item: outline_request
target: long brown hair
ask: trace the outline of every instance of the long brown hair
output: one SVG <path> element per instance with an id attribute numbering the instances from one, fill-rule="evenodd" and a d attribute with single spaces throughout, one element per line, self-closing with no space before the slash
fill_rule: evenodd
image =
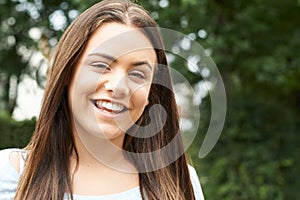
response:
<path id="1" fill-rule="evenodd" d="M 68 102 L 68 86 L 73 76 L 75 67 L 92 34 L 104 23 L 115 22 L 134 26 L 138 28 L 145 28 L 144 32 L 155 48 L 158 62 L 157 69 L 149 95 L 149 103 L 140 119 L 136 123 L 142 126 L 151 123 L 156 123 L 159 127 L 160 111 L 156 112 L 150 120 L 149 111 L 152 105 L 159 104 L 164 108 L 167 114 L 167 119 L 162 129 L 152 137 L 140 138 L 132 136 L 133 132 L 142 130 L 128 129 L 122 148 L 128 152 L 128 157 L 139 170 L 140 189 L 143 199 L 156 200 L 191 200 L 195 199 L 190 179 L 186 157 L 184 153 L 183 144 L 180 137 L 176 137 L 179 133 L 179 119 L 176 106 L 169 69 L 168 70 L 166 57 L 158 29 L 147 29 L 147 27 L 157 27 L 156 23 L 143 8 L 127 0 L 104 0 L 88 9 L 73 21 L 65 32 L 57 45 L 45 90 L 40 115 L 37 121 L 35 131 L 31 140 L 27 147 L 29 153 L 24 171 L 20 179 L 15 198 L 16 200 L 31 199 L 62 200 L 66 191 L 72 194 L 72 184 L 69 161 L 71 154 L 75 152 L 78 161 L 78 156 L 71 127 L 71 119 Z M 168 163 L 168 155 L 150 156 L 146 158 L 134 157 L 129 153 L 142 153 L 153 152 L 166 146 L 172 141 L 171 152 L 182 154 L 172 164 Z M 165 167 L 154 170 L 145 169 L 155 169 L 157 163 L 166 163 Z"/>

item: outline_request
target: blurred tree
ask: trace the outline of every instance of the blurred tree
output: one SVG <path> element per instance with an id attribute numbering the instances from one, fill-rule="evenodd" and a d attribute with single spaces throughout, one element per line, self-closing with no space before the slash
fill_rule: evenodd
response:
<path id="1" fill-rule="evenodd" d="M 189 151 L 202 177 L 205 196 L 210 199 L 297 199 L 299 193 L 300 181 L 296 178 L 300 167 L 298 152 L 300 139 L 298 135 L 300 127 L 300 50 L 300 2 L 295 0 L 256 1 L 180 0 L 150 0 L 141 2 L 146 5 L 161 26 L 179 31 L 191 36 L 196 35 L 196 40 L 210 52 L 222 75 L 225 84 L 228 99 L 227 120 L 221 138 L 211 153 L 202 160 L 197 159 L 198 152 L 203 140 L 207 127 L 210 114 L 210 101 L 207 97 L 201 105 L 201 119 L 199 133 L 193 145 Z M 184 65 L 178 63 L 171 63 L 180 72 L 188 70 Z M 192 84 L 198 79 L 186 72 L 187 77 L 192 77 Z"/>
<path id="2" fill-rule="evenodd" d="M 10 148 L 15 147 L 21 148 L 25 147 L 28 143 L 28 142 L 31 137 L 33 130 L 34 132 L 35 122 L 36 122 L 35 118 L 29 119 L 31 120 L 17 121 L 13 120 L 0 115 L 0 149 Z"/>
<path id="3" fill-rule="evenodd" d="M 79 11 L 74 9 L 77 4 L 76 2 L 56 1 L 26 0 L 0 0 L 0 18 L 1 22 L 0 27 L 0 60 L 1 64 L 0 71 L 0 79 L 1 83 L 0 88 L 0 108 L 9 115 L 12 115 L 16 105 L 19 84 L 26 75 L 36 80 L 42 88 L 45 78 L 40 73 L 41 68 L 43 65 L 43 59 L 39 65 L 33 65 L 36 59 L 36 55 L 42 53 L 45 58 L 44 62 L 49 58 L 51 49 L 57 42 L 63 31 L 72 20 L 78 15 Z"/>
<path id="4" fill-rule="evenodd" d="M 300 183 L 296 175 L 300 168 L 298 156 L 300 139 L 297 135 L 300 128 L 300 108 L 299 104 L 300 84 L 300 58 L 299 54 L 300 42 L 300 24 L 298 19 L 300 15 L 300 8 L 299 1 L 219 1 L 215 0 L 205 1 L 162 1 L 150 1 L 150 6 L 160 25 L 189 34 L 193 33 L 197 35 L 197 41 L 207 49 L 211 50 L 213 58 L 222 74 L 226 86 L 228 99 L 228 109 L 227 121 L 219 142 L 208 156 L 201 160 L 197 159 L 199 148 L 208 123 L 205 119 L 209 119 L 209 98 L 201 106 L 202 117 L 198 137 L 190 151 L 194 161 L 199 167 L 200 176 L 203 176 L 205 196 L 209 199 L 296 199 L 299 194 Z M 167 2 L 165 8 L 161 7 L 162 2 Z"/>

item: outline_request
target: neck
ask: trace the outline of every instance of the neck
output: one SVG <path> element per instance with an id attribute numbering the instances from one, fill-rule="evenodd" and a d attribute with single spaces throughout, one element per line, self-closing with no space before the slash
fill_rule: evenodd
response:
<path id="1" fill-rule="evenodd" d="M 75 143 L 78 154 L 79 160 L 78 165 L 88 165 L 97 167 L 102 168 L 110 168 L 119 171 L 130 173 L 137 173 L 137 170 L 131 162 L 127 160 L 123 153 L 123 149 L 122 148 L 124 137 L 122 139 L 112 139 L 110 140 L 106 138 L 100 138 L 95 136 L 91 134 L 81 134 L 86 137 L 80 137 L 76 131 L 74 134 Z"/>

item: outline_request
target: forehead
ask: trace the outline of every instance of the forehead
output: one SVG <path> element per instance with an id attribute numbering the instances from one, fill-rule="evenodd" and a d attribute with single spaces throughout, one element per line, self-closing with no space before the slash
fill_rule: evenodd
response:
<path id="1" fill-rule="evenodd" d="M 102 25 L 97 29 L 89 40 L 86 49 L 86 53 L 103 53 L 103 51 L 108 54 L 112 55 L 116 57 L 119 57 L 123 55 L 134 53 L 138 55 L 143 54 L 140 56 L 146 56 L 154 62 L 156 62 L 156 55 L 153 46 L 149 40 L 140 29 L 126 25 L 113 22 L 114 23 L 106 23 Z"/>

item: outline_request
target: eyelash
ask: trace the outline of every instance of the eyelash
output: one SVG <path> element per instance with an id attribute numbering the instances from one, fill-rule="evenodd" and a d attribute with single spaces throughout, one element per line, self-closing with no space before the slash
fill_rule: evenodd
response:
<path id="1" fill-rule="evenodd" d="M 106 70 L 110 68 L 108 64 L 101 62 L 96 62 L 98 63 L 93 63 L 91 66 L 101 69 Z"/>
<path id="2" fill-rule="evenodd" d="M 98 63 L 92 63 L 91 66 L 94 67 L 98 68 L 104 72 L 108 70 L 110 70 L 110 66 L 106 63 L 100 62 L 96 62 Z M 135 77 L 136 78 L 142 79 L 146 79 L 146 77 L 144 73 L 140 71 L 135 70 L 129 73 L 129 75 L 131 75 Z"/>
<path id="3" fill-rule="evenodd" d="M 139 71 L 135 71 L 128 74 L 135 76 L 134 77 L 142 79 L 146 79 L 146 77 L 144 73 Z"/>

